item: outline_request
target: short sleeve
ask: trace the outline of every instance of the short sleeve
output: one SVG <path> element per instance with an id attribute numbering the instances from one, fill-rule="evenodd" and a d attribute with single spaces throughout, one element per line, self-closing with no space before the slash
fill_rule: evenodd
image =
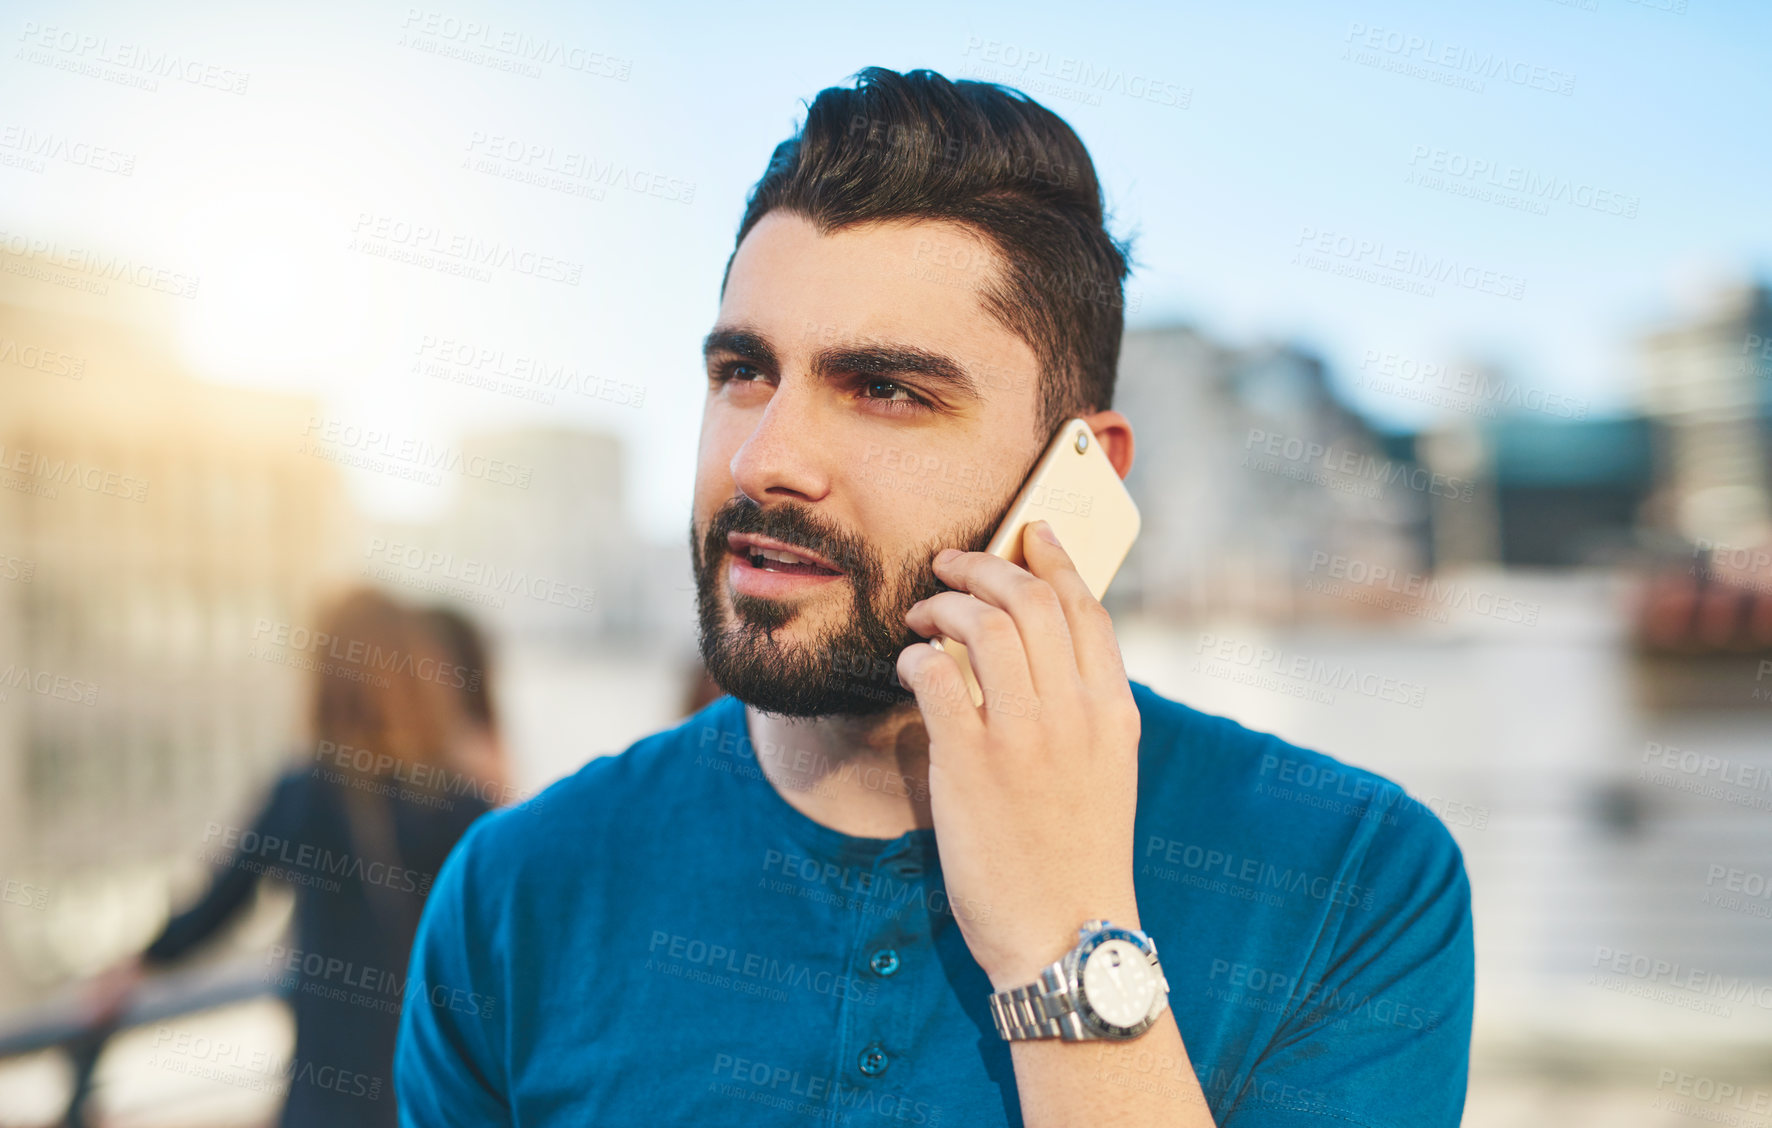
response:
<path id="1" fill-rule="evenodd" d="M 1362 1128 L 1458 1128 L 1465 1100 L 1474 998 L 1474 955 L 1469 886 L 1459 847 L 1438 817 L 1400 792 L 1369 841 L 1325 958 L 1293 992 L 1285 1022 L 1235 1098 L 1221 1128 L 1325 1128 L 1358 1124 Z"/>
<path id="2" fill-rule="evenodd" d="M 475 909 L 494 902 L 475 875 L 486 850 L 485 831 L 496 815 L 477 820 L 456 846 L 441 868 L 428 898 L 413 947 L 393 1071 L 402 1128 L 511 1124 L 502 1054 L 507 999 L 497 961 L 497 935 Z"/>

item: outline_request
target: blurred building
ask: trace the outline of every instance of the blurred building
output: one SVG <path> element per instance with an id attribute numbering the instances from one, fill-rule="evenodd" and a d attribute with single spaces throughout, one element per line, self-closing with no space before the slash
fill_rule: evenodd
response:
<path id="1" fill-rule="evenodd" d="M 1334 395 L 1319 358 L 1285 345 L 1227 346 L 1185 326 L 1127 332 L 1123 341 L 1115 404 L 1135 428 L 1135 458 L 1126 483 L 1142 511 L 1142 531 L 1110 593 L 1107 603 L 1175 620 L 1222 612 L 1285 619 L 1302 613 L 1298 588 L 1320 552 L 1407 571 L 1422 567 L 1421 529 L 1428 497 L 1412 464 L 1387 457 L 1382 437 Z"/>
<path id="2" fill-rule="evenodd" d="M 9 276 L 0 296 L 0 788 L 0 876 L 37 882 L 47 893 L 42 911 L 0 915 L 0 1006 L 17 1001 L 28 979 L 40 985 L 114 955 L 118 939 L 155 926 L 167 906 L 172 858 L 187 862 L 209 819 L 249 801 L 294 730 L 304 678 L 257 649 L 267 624 L 304 624 L 318 583 L 333 570 L 346 508 L 333 466 L 298 452 L 295 441 L 313 406 L 299 397 L 198 383 L 185 375 L 166 336 L 144 325 L 122 296 L 69 295 Z"/>
<path id="3" fill-rule="evenodd" d="M 577 652 L 607 644 L 648 644 L 691 624 L 684 612 L 690 578 L 686 547 L 653 545 L 641 538 L 624 505 L 622 443 L 612 434 L 556 427 L 519 427 L 469 434 L 461 444 L 467 464 L 506 467 L 509 473 L 465 477 L 444 514 L 432 523 L 378 523 L 366 534 L 358 572 L 408 597 L 449 600 L 477 614 L 513 645 Z"/>
<path id="4" fill-rule="evenodd" d="M 1475 483 L 1469 499 L 1434 495 L 1430 507 L 1434 566 L 1497 564 L 1510 567 L 1579 567 L 1616 562 L 1634 550 L 1641 511 L 1655 487 L 1650 423 L 1639 416 L 1575 421 L 1523 414 L 1504 414 L 1493 420 L 1462 422 L 1429 431 L 1415 439 L 1423 464 L 1445 476 Z"/>
<path id="5" fill-rule="evenodd" d="M 1647 564 L 1650 575 L 1636 611 L 1635 666 L 1639 693 L 1655 707 L 1761 709 L 1769 699 L 1768 678 L 1772 656 L 1772 296 L 1764 285 L 1750 283 L 1715 292 L 1709 306 L 1684 323 L 1662 329 L 1643 338 L 1644 400 L 1655 430 L 1656 490 L 1645 510 L 1645 523 L 1660 536 L 1660 550 Z"/>
<path id="6" fill-rule="evenodd" d="M 1719 293 L 1708 311 L 1688 322 L 1647 335 L 1642 344 L 1646 375 L 1644 394 L 1647 413 L 1657 423 L 1660 490 L 1657 509 L 1665 525 L 1690 541 L 1752 546 L 1772 539 L 1772 308 L 1772 295 L 1763 284 L 1748 284 Z"/>

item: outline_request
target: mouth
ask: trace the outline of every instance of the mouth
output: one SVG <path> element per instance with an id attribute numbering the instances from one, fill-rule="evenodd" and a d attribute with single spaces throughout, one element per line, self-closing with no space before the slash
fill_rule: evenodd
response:
<path id="1" fill-rule="evenodd" d="M 727 537 L 728 548 L 737 560 L 760 572 L 813 577 L 835 577 L 843 574 L 842 570 L 826 558 L 787 543 L 753 534 L 733 533 Z"/>

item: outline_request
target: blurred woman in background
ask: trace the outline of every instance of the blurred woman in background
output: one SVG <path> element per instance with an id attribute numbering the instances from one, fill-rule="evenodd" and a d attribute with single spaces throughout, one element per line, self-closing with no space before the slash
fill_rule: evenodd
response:
<path id="1" fill-rule="evenodd" d="M 285 1127 L 396 1125 L 391 1069 L 401 1007 L 433 1003 L 404 997 L 408 956 L 431 880 L 462 832 L 507 792 L 503 750 L 496 732 L 485 644 L 471 622 L 449 609 L 414 610 L 371 588 L 349 590 L 325 607 L 316 628 L 307 743 L 302 759 L 278 778 L 249 828 L 223 841 L 232 850 L 203 898 L 173 919 L 139 957 L 108 974 L 95 994 L 100 1012 L 117 1010 L 143 971 L 181 959 L 246 907 L 261 876 L 294 886 L 294 941 L 278 969 L 294 1012 L 296 1035 L 282 1119 Z M 447 999 L 441 1005 L 481 1005 L 479 1001 Z"/>

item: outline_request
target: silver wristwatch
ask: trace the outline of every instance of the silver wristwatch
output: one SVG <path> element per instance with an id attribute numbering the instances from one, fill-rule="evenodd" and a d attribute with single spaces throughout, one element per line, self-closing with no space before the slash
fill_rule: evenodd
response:
<path id="1" fill-rule="evenodd" d="M 1079 944 L 1042 971 L 1034 983 L 993 993 L 990 1003 L 996 1029 L 1005 1040 L 1058 1038 L 1067 1041 L 1100 1040 L 1128 1041 L 1146 1032 L 1168 1007 L 1168 985 L 1158 962 L 1155 942 L 1141 931 L 1116 927 L 1105 920 L 1091 920 L 1079 927 Z"/>

